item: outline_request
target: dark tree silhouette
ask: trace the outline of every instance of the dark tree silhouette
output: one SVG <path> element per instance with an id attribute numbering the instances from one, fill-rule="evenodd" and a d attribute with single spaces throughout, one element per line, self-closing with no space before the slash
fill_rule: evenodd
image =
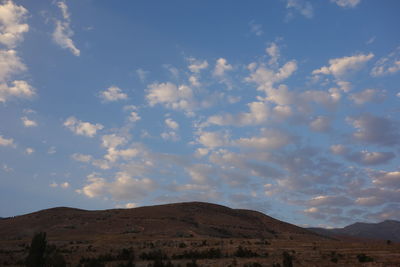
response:
<path id="1" fill-rule="evenodd" d="M 46 237 L 46 233 L 44 232 L 40 232 L 36 234 L 35 234 L 32 240 L 30 248 L 29 253 L 26 259 L 26 266 L 31 267 L 40 267 L 44 266 L 45 261 L 44 260 L 44 256 L 47 244 Z"/>

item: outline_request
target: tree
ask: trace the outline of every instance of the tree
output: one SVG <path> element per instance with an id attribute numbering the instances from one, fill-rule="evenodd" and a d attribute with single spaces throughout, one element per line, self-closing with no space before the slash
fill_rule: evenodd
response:
<path id="1" fill-rule="evenodd" d="M 46 237 L 46 233 L 44 232 L 40 232 L 36 234 L 35 234 L 32 240 L 30 248 L 29 253 L 26 259 L 26 266 L 31 267 L 40 267 L 44 266 L 45 261 L 44 256 L 47 244 Z"/>

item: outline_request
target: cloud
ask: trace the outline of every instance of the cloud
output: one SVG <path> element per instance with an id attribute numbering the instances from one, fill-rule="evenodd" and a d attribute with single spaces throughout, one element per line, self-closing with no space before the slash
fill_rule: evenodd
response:
<path id="1" fill-rule="evenodd" d="M 119 149 L 120 146 L 125 145 L 128 141 L 128 137 L 120 135 L 114 134 L 108 134 L 110 135 L 105 135 L 101 137 L 102 142 L 101 146 L 107 149 L 107 154 L 104 155 L 104 159 L 109 162 L 100 161 L 94 161 L 94 164 L 98 166 L 103 169 L 107 169 L 110 168 L 109 163 L 113 163 L 118 161 L 121 158 L 125 160 L 128 160 L 135 157 L 139 155 L 140 149 L 133 146 L 125 149 Z"/>
<path id="2" fill-rule="evenodd" d="M 128 98 L 128 95 L 122 92 L 122 90 L 116 86 L 112 86 L 107 89 L 108 90 L 102 91 L 100 93 L 100 97 L 106 102 L 114 102 L 119 100 L 123 100 Z"/>
<path id="3" fill-rule="evenodd" d="M 312 18 L 314 14 L 313 13 L 313 8 L 311 3 L 307 1 L 301 0 L 287 0 L 287 3 L 286 8 L 289 9 L 293 9 L 297 11 L 301 14 L 307 18 Z M 291 12 L 290 14 L 289 12 L 289 19 L 291 15 L 292 16 Z"/>
<path id="4" fill-rule="evenodd" d="M 395 154 L 392 152 L 372 152 L 365 150 L 358 152 L 353 152 L 348 148 L 344 146 L 339 144 L 340 145 L 333 145 L 329 148 L 333 154 L 340 155 L 347 159 L 348 160 L 358 163 L 362 165 L 376 165 L 383 164 L 387 163 L 394 158 L 395 158 Z"/>
<path id="5" fill-rule="evenodd" d="M 223 77 L 226 71 L 230 71 L 233 69 L 232 65 L 228 64 L 226 59 L 222 58 L 219 58 L 216 62 L 215 68 L 213 74 L 214 76 Z"/>
<path id="6" fill-rule="evenodd" d="M 4 83 L 0 83 L 0 102 L 4 102 L 3 103 L 7 101 L 11 98 L 25 98 L 29 99 L 33 98 L 36 94 L 35 89 L 25 81 L 21 80 L 16 80 L 11 83 L 12 85 L 13 86 L 8 86 L 8 85 Z"/>
<path id="7" fill-rule="evenodd" d="M 68 12 L 68 8 L 65 2 L 61 2 L 57 2 L 57 4 L 61 11 L 63 16 L 63 20 L 57 20 L 55 21 L 56 27 L 52 35 L 54 42 L 64 49 L 69 49 L 73 55 L 78 56 L 80 55 L 80 51 L 75 45 L 72 39 L 71 38 L 74 34 L 70 26 L 71 20 L 70 21 L 70 16 Z"/>
<path id="8" fill-rule="evenodd" d="M 330 118 L 323 116 L 319 116 L 317 117 L 311 121 L 309 125 L 312 130 L 318 132 L 326 132 L 330 130 Z"/>
<path id="9" fill-rule="evenodd" d="M 136 70 L 136 73 L 139 78 L 141 82 L 145 82 L 147 75 L 148 77 L 149 71 L 146 71 L 140 68 Z"/>
<path id="10" fill-rule="evenodd" d="M 136 122 L 140 120 L 141 118 L 138 114 L 138 113 L 134 111 L 132 112 L 131 112 L 128 118 L 128 120 L 132 122 Z"/>
<path id="11" fill-rule="evenodd" d="M 336 4 L 341 7 L 348 8 L 353 8 L 358 5 L 361 1 L 362 0 L 329 0 L 332 2 Z"/>
<path id="12" fill-rule="evenodd" d="M 47 153 L 51 155 L 56 153 L 56 147 L 55 146 L 51 146 L 48 150 Z"/>
<path id="13" fill-rule="evenodd" d="M 9 49 L 11 50 L 0 50 L 0 82 L 4 82 L 8 80 L 12 75 L 19 73 L 26 70 L 26 67 L 22 62 L 20 58 L 15 50 Z"/>
<path id="14" fill-rule="evenodd" d="M 202 70 L 208 68 L 208 62 L 206 60 L 202 61 L 197 60 L 194 58 L 188 58 L 188 60 L 190 63 L 190 65 L 188 67 L 190 71 L 194 73 L 198 73 Z"/>
<path id="15" fill-rule="evenodd" d="M 244 148 L 258 149 L 262 150 L 269 149 L 276 149 L 280 148 L 289 144 L 293 141 L 293 138 L 286 133 L 280 130 L 263 128 L 261 132 L 260 136 L 257 136 L 249 138 L 240 138 L 234 141 L 237 146 Z"/>
<path id="16" fill-rule="evenodd" d="M 331 59 L 329 61 L 329 66 L 324 66 L 319 69 L 314 70 L 312 73 L 314 75 L 322 74 L 327 75 L 332 75 L 339 80 L 348 75 L 349 73 L 354 72 L 360 69 L 370 60 L 375 56 L 371 53 L 367 54 L 361 54 L 339 58 Z"/>
<path id="17" fill-rule="evenodd" d="M 362 142 L 384 146 L 390 146 L 398 144 L 400 140 L 400 134 L 398 130 L 398 127 L 395 123 L 388 119 L 374 116 L 370 114 L 364 114 L 357 117 L 347 117 L 347 122 L 351 124 L 357 131 L 353 135 L 354 139 Z"/>
<path id="18" fill-rule="evenodd" d="M 0 43 L 4 44 L 7 48 L 14 48 L 17 44 L 23 40 L 23 34 L 29 31 L 29 24 L 24 23 L 28 16 L 28 12 L 23 6 L 19 6 L 13 3 L 14 2 L 10 0 L 8 1 L 3 1 L 0 5 Z"/>
<path id="19" fill-rule="evenodd" d="M 139 179 L 137 178 L 133 178 L 129 173 L 123 172 L 118 172 L 112 182 L 107 182 L 106 178 L 99 177 L 99 175 L 95 173 L 90 174 L 87 178 L 88 184 L 81 189 L 76 191 L 85 195 L 90 198 L 101 197 L 105 197 L 109 194 L 116 200 L 139 200 L 143 198 L 156 188 L 156 183 L 150 179 L 146 178 Z"/>
<path id="20" fill-rule="evenodd" d="M 308 201 L 310 206 L 344 206 L 352 204 L 353 202 L 351 199 L 345 196 L 335 195 L 337 196 L 329 195 L 321 195 L 319 196 L 313 197 L 312 199 Z"/>
<path id="21" fill-rule="evenodd" d="M 25 154 L 30 155 L 34 153 L 36 151 L 32 148 L 26 148 L 25 150 Z"/>
<path id="22" fill-rule="evenodd" d="M 374 101 L 378 101 L 383 99 L 384 97 L 384 92 L 376 89 L 366 89 L 360 92 L 351 94 L 349 97 L 352 101 L 358 105 L 362 105 L 368 102 Z"/>
<path id="23" fill-rule="evenodd" d="M 80 162 L 86 163 L 90 162 L 93 158 L 91 155 L 79 154 L 80 153 L 75 153 L 70 157 L 73 159 Z"/>
<path id="24" fill-rule="evenodd" d="M 84 122 L 79 120 L 72 116 L 65 121 L 63 125 L 69 129 L 74 133 L 77 135 L 80 135 L 88 137 L 94 137 L 98 131 L 104 128 L 104 126 L 98 123 L 94 124 L 88 122 Z"/>
<path id="25" fill-rule="evenodd" d="M 71 185 L 67 182 L 65 182 L 58 184 L 55 182 L 51 183 L 49 186 L 54 188 L 59 187 L 65 189 L 69 188 L 70 186 Z"/>
<path id="26" fill-rule="evenodd" d="M 279 57 L 280 59 L 280 52 L 279 48 L 276 43 L 272 42 L 266 49 L 266 53 L 270 56 L 270 59 L 268 63 L 271 65 L 276 65 L 278 62 Z"/>
<path id="27" fill-rule="evenodd" d="M 219 132 L 212 132 L 202 131 L 197 135 L 199 135 L 197 141 L 204 146 L 211 149 L 228 145 L 230 141 L 228 140 L 230 139 L 228 134 Z"/>
<path id="28" fill-rule="evenodd" d="M 400 171 L 379 171 L 374 174 L 373 175 L 373 184 L 380 186 L 392 187 L 395 188 L 400 189 Z"/>
<path id="29" fill-rule="evenodd" d="M 257 36 L 261 36 L 263 34 L 262 25 L 260 24 L 256 24 L 255 21 L 250 21 L 249 24 L 250 28 L 250 32 L 256 35 Z"/>
<path id="30" fill-rule="evenodd" d="M 16 147 L 16 146 L 13 139 L 11 138 L 6 138 L 1 135 L 0 136 L 0 146 L 5 146 Z"/>
<path id="31" fill-rule="evenodd" d="M 28 119 L 25 115 L 24 117 L 21 117 L 21 120 L 24 126 L 27 127 L 35 127 L 37 126 L 37 122 L 33 120 Z"/>
<path id="32" fill-rule="evenodd" d="M 206 125 L 213 124 L 221 126 L 231 125 L 238 126 L 258 125 L 266 122 L 269 117 L 270 113 L 270 108 L 266 103 L 262 102 L 252 102 L 248 104 L 249 112 L 244 112 L 234 115 L 227 113 L 219 115 L 215 115 L 211 116 L 207 119 Z"/>
<path id="33" fill-rule="evenodd" d="M 400 46 L 399 46 L 392 52 L 386 57 L 383 57 L 378 60 L 371 71 L 371 75 L 374 77 L 378 77 L 382 76 L 391 75 L 397 73 L 400 69 Z"/>
<path id="34" fill-rule="evenodd" d="M 179 129 L 179 124 L 175 121 L 170 118 L 168 118 L 165 120 L 165 124 L 171 129 L 175 130 Z"/>
<path id="35" fill-rule="evenodd" d="M 168 82 L 166 83 L 154 83 L 149 85 L 147 89 L 147 93 L 146 98 L 150 105 L 153 106 L 157 104 L 161 104 L 169 108 L 177 110 L 182 110 L 189 111 L 194 108 L 193 96 L 193 92 L 191 88 L 185 85 L 177 86 L 172 83 Z"/>
<path id="36" fill-rule="evenodd" d="M 125 206 L 125 208 L 132 209 L 130 208 L 135 208 L 139 205 L 136 203 L 126 203 Z"/>

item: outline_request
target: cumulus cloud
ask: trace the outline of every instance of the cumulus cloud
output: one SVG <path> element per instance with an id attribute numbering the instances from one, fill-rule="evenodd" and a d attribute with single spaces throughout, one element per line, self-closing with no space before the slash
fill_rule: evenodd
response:
<path id="1" fill-rule="evenodd" d="M 13 85 L 11 86 L 10 86 L 5 83 L 0 83 L 0 102 L 5 102 L 13 98 L 24 98 L 29 99 L 33 98 L 36 94 L 35 89 L 29 84 L 25 81 L 21 80 L 16 80 L 11 83 Z"/>
<path id="2" fill-rule="evenodd" d="M 9 48 L 14 48 L 17 44 L 23 40 L 23 34 L 29 31 L 29 24 L 24 23 L 28 16 L 28 12 L 23 6 L 19 6 L 15 4 L 10 0 L 4 1 L 0 5 L 0 42 Z"/>
<path id="3" fill-rule="evenodd" d="M 269 117 L 270 113 L 270 108 L 265 102 L 252 102 L 248 104 L 249 112 L 244 112 L 232 115 L 228 113 L 217 115 L 210 116 L 207 120 L 206 125 L 212 124 L 221 126 L 230 125 L 238 126 L 257 125 L 261 124 L 267 121 Z"/>
<path id="4" fill-rule="evenodd" d="M 399 189 L 400 189 L 400 171 L 379 171 L 373 174 L 373 183 L 376 185 L 380 186 L 393 187 Z"/>
<path id="5" fill-rule="evenodd" d="M 135 157 L 140 153 L 140 149 L 134 147 L 130 147 L 125 149 L 118 148 L 124 145 L 128 142 L 128 138 L 125 136 L 114 134 L 110 134 L 108 135 L 104 135 L 101 139 L 102 141 L 101 146 L 107 149 L 107 154 L 103 156 L 107 162 L 97 161 L 96 160 L 95 164 L 104 169 L 110 168 L 108 162 L 114 163 L 121 158 L 125 160 L 128 160 Z"/>
<path id="6" fill-rule="evenodd" d="M 188 60 L 190 63 L 190 65 L 188 67 L 190 71 L 194 73 L 198 73 L 202 70 L 208 68 L 208 63 L 205 59 L 204 61 L 197 60 L 194 58 L 188 58 Z"/>
<path id="7" fill-rule="evenodd" d="M 94 137 L 98 131 L 104 128 L 104 126 L 98 123 L 94 124 L 88 122 L 84 122 L 79 120 L 72 116 L 65 121 L 63 125 L 77 135 L 80 135 L 90 137 Z"/>
<path id="8" fill-rule="evenodd" d="M 128 95 L 122 91 L 119 87 L 115 86 L 112 86 L 107 89 L 108 90 L 102 91 L 99 93 L 100 97 L 106 102 L 114 102 L 119 100 L 123 100 L 128 98 Z"/>
<path id="9" fill-rule="evenodd" d="M 4 82 L 8 80 L 11 76 L 26 70 L 26 66 L 23 63 L 15 50 L 11 49 L 9 50 L 0 50 L 0 82 Z"/>
<path id="10" fill-rule="evenodd" d="M 228 64 L 226 59 L 222 58 L 219 58 L 216 62 L 215 68 L 213 74 L 213 75 L 221 77 L 222 76 L 224 76 L 225 72 L 233 69 L 232 65 Z"/>
<path id="11" fill-rule="evenodd" d="M 330 118 L 329 118 L 325 116 L 319 116 L 317 117 L 311 121 L 309 125 L 312 130 L 314 131 L 321 132 L 325 132 L 329 131 L 330 127 Z"/>
<path id="12" fill-rule="evenodd" d="M 167 118 L 165 121 L 165 123 L 167 126 L 168 127 L 171 129 L 175 130 L 179 129 L 179 124 L 175 121 L 170 118 Z"/>
<path id="13" fill-rule="evenodd" d="M 321 195 L 319 196 L 313 197 L 312 199 L 308 201 L 310 206 L 344 206 L 352 204 L 353 202 L 351 199 L 345 196 L 333 195 Z"/>
<path id="14" fill-rule="evenodd" d="M 364 104 L 368 102 L 374 101 L 378 101 L 384 98 L 384 92 L 380 91 L 382 90 L 372 89 L 366 89 L 360 92 L 351 94 L 349 97 L 352 101 L 358 105 L 360 105 Z"/>
<path id="15" fill-rule="evenodd" d="M 30 155 L 34 153 L 36 151 L 32 148 L 26 148 L 25 150 L 25 154 Z"/>
<path id="16" fill-rule="evenodd" d="M 336 4 L 341 7 L 348 8 L 353 8 L 358 5 L 361 1 L 362 0 L 332 0 L 330 1 Z"/>
<path id="17" fill-rule="evenodd" d="M 145 82 L 146 79 L 149 73 L 149 71 L 146 71 L 140 68 L 136 70 L 136 73 L 141 82 Z"/>
<path id="18" fill-rule="evenodd" d="M 153 180 L 146 178 L 139 179 L 137 178 L 133 178 L 129 173 L 123 172 L 118 172 L 112 182 L 108 182 L 105 178 L 99 177 L 99 175 L 95 173 L 88 175 L 87 179 L 88 183 L 81 189 L 76 191 L 85 195 L 90 198 L 101 197 L 105 197 L 110 194 L 115 200 L 140 200 L 156 188 L 156 184 Z"/>
<path id="19" fill-rule="evenodd" d="M 22 119 L 21 120 L 24 126 L 27 127 L 35 127 L 37 126 L 37 122 L 28 118 L 25 116 L 20 118 Z"/>
<path id="20" fill-rule="evenodd" d="M 353 56 L 349 56 L 340 58 L 330 59 L 329 62 L 329 66 L 324 66 L 319 69 L 314 70 L 312 73 L 314 75 L 322 74 L 327 75 L 332 75 L 339 80 L 346 76 L 350 73 L 354 72 L 364 67 L 366 63 L 375 56 L 371 53 L 367 54 L 358 54 Z"/>
<path id="21" fill-rule="evenodd" d="M 70 157 L 73 159 L 80 162 L 86 163 L 90 162 L 93 158 L 91 155 L 79 154 L 80 153 L 75 153 Z"/>
<path id="22" fill-rule="evenodd" d="M 230 142 L 229 140 L 230 138 L 228 134 L 220 132 L 212 132 L 202 131 L 197 135 L 199 135 L 197 141 L 204 146 L 211 149 L 228 145 Z"/>
<path id="23" fill-rule="evenodd" d="M 56 27 L 52 35 L 54 42 L 64 49 L 69 49 L 73 55 L 78 56 L 80 55 L 80 51 L 75 45 L 72 39 L 71 39 L 74 34 L 70 26 L 71 22 L 70 18 L 70 14 L 68 12 L 68 8 L 65 2 L 60 1 L 56 3 L 58 4 L 57 5 L 60 9 L 61 10 L 63 19 L 61 20 L 57 20 L 55 21 Z"/>
<path id="24" fill-rule="evenodd" d="M 270 56 L 270 59 L 268 63 L 271 65 L 274 65 L 278 63 L 278 60 L 280 56 L 280 52 L 279 48 L 276 43 L 272 42 L 266 49 L 266 53 Z"/>
<path id="25" fill-rule="evenodd" d="M 49 185 L 49 186 L 54 188 L 59 187 L 63 189 L 66 189 L 70 187 L 70 184 L 68 182 L 64 182 L 59 184 L 55 182 L 54 182 Z"/>
<path id="26" fill-rule="evenodd" d="M 255 21 L 250 21 L 249 24 L 250 28 L 250 32 L 256 35 L 257 36 L 261 36 L 263 34 L 262 25 L 260 24 L 256 24 Z"/>
<path id="27" fill-rule="evenodd" d="M 389 75 L 397 73 L 400 69 L 400 46 L 399 46 L 392 52 L 387 56 L 385 57 L 380 58 L 375 64 L 372 70 L 371 71 L 371 75 L 374 77 Z"/>
<path id="28" fill-rule="evenodd" d="M 286 8 L 289 9 L 293 9 L 295 10 L 307 18 L 312 18 L 313 16 L 313 8 L 312 4 L 308 1 L 302 0 L 287 0 Z M 289 18 L 294 15 L 291 14 L 290 12 L 288 15 L 288 19 Z"/>
<path id="29" fill-rule="evenodd" d="M 161 104 L 167 107 L 167 108 L 171 108 L 177 110 L 182 110 L 189 111 L 194 108 L 193 93 L 192 89 L 185 85 L 177 86 L 172 83 L 169 82 L 165 83 L 154 83 L 148 86 L 146 98 L 150 105 L 153 106 L 157 104 Z"/>
<path id="30" fill-rule="evenodd" d="M 262 128 L 260 136 L 257 136 L 249 138 L 240 138 L 235 141 L 236 145 L 243 148 L 260 149 L 262 150 L 267 149 L 275 149 L 280 148 L 287 145 L 293 141 L 293 138 L 286 133 L 282 131 L 274 129 L 270 129 Z"/>
<path id="31" fill-rule="evenodd" d="M 385 146 L 391 146 L 399 143 L 400 139 L 400 134 L 398 130 L 398 126 L 392 121 L 386 118 L 378 117 L 374 116 L 370 114 L 364 114 L 357 117 L 347 117 L 347 121 L 357 130 L 353 135 L 354 139 L 362 142 L 367 143 Z"/>
<path id="32" fill-rule="evenodd" d="M 140 120 L 141 118 L 137 112 L 133 111 L 134 112 L 131 112 L 128 118 L 128 120 L 132 122 L 136 122 Z"/>
<path id="33" fill-rule="evenodd" d="M 16 146 L 13 139 L 11 138 L 6 138 L 1 135 L 0 136 L 0 146 L 7 146 L 14 147 Z"/>

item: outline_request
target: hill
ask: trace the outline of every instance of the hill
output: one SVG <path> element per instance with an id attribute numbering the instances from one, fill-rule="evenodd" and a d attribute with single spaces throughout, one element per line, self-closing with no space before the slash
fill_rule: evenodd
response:
<path id="1" fill-rule="evenodd" d="M 35 232 L 46 231 L 49 236 L 67 236 L 76 235 L 91 238 L 98 235 L 132 233 L 137 237 L 144 238 L 163 237 L 167 238 L 186 237 L 250 238 L 287 238 L 295 236 L 305 239 L 322 239 L 318 235 L 299 227 L 280 221 L 256 211 L 229 208 L 224 206 L 214 204 L 198 202 L 190 202 L 125 209 L 119 209 L 92 211 L 61 207 L 49 209 L 7 219 L 0 221 L 0 236 L 7 239 L 31 237 Z"/>
<path id="2" fill-rule="evenodd" d="M 382 240 L 390 240 L 394 242 L 400 242 L 400 222 L 393 220 L 388 220 L 378 223 L 364 223 L 358 222 L 342 228 L 327 229 L 321 228 L 307 228 L 310 230 L 321 235 L 329 236 L 335 238 L 344 238 L 347 236 L 355 238 L 365 239 Z"/>

